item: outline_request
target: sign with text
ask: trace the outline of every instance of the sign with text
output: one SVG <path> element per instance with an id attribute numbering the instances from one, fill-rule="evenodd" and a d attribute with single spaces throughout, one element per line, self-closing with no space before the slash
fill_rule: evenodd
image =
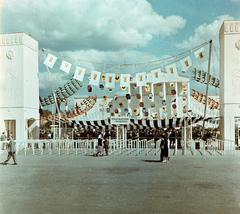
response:
<path id="1" fill-rule="evenodd" d="M 111 124 L 120 125 L 128 125 L 130 121 L 130 118 L 128 117 L 111 117 Z"/>

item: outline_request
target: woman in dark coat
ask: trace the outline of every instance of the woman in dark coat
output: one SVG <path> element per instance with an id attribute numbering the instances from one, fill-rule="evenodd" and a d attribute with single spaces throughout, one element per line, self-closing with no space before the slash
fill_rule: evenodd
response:
<path id="1" fill-rule="evenodd" d="M 168 146 L 167 137 L 165 136 L 163 136 L 161 140 L 160 149 L 161 147 L 160 162 L 167 162 L 169 160 L 168 153 Z"/>
<path id="2" fill-rule="evenodd" d="M 106 156 L 108 156 L 109 146 L 109 139 L 110 135 L 108 131 L 107 131 L 104 136 L 104 149 L 105 147 Z"/>

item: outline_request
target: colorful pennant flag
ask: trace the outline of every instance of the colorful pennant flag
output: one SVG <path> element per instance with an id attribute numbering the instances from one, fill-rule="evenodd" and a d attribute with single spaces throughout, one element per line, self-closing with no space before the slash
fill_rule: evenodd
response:
<path id="1" fill-rule="evenodd" d="M 106 80 L 105 87 L 111 88 L 115 88 L 115 73 L 106 73 Z"/>
<path id="2" fill-rule="evenodd" d="M 206 51 L 205 52 L 204 48 L 200 48 L 200 49 L 194 52 L 196 58 L 199 63 L 200 64 L 201 64 L 207 61 L 208 59 L 208 57 Z"/>
<path id="3" fill-rule="evenodd" d="M 83 80 L 86 70 L 87 69 L 83 68 L 77 66 L 75 72 L 75 73 L 73 77 L 75 79 L 80 81 L 84 81 Z"/>
<path id="4" fill-rule="evenodd" d="M 154 83 L 165 82 L 167 79 L 167 74 L 163 73 L 160 68 L 156 69 L 151 71 L 152 78 L 152 82 Z"/>
<path id="5" fill-rule="evenodd" d="M 188 71 L 192 66 L 192 62 L 190 57 L 188 56 L 184 58 L 185 59 L 180 60 L 180 62 L 182 66 L 182 72 L 184 73 Z"/>
<path id="6" fill-rule="evenodd" d="M 101 74 L 101 72 L 95 71 L 91 71 L 91 76 L 90 77 L 89 84 L 97 86 L 99 86 L 99 82 Z"/>
<path id="7" fill-rule="evenodd" d="M 121 74 L 120 81 L 120 87 L 129 87 L 130 81 L 130 74 Z"/>
<path id="8" fill-rule="evenodd" d="M 146 82 L 148 83 L 152 83 L 153 81 L 153 77 L 151 72 L 150 72 L 146 74 Z"/>
<path id="9" fill-rule="evenodd" d="M 54 65 L 57 59 L 58 58 L 52 55 L 53 54 L 48 54 L 48 55 L 43 63 L 47 66 L 51 68 L 53 68 Z"/>
<path id="10" fill-rule="evenodd" d="M 178 74 L 177 70 L 176 65 L 174 62 L 173 64 L 166 66 L 167 73 L 170 80 L 173 79 L 178 78 Z"/>
<path id="11" fill-rule="evenodd" d="M 136 73 L 136 80 L 137 86 L 145 86 L 146 84 L 146 73 L 144 72 L 140 73 Z"/>
<path id="12" fill-rule="evenodd" d="M 61 70 L 67 73 L 69 73 L 71 68 L 72 64 L 69 63 L 63 60 L 60 68 Z"/>

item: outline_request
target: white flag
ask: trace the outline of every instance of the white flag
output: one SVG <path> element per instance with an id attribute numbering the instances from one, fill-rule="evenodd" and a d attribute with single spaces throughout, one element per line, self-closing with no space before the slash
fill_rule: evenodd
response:
<path id="1" fill-rule="evenodd" d="M 120 87 L 129 87 L 130 81 L 130 74 L 121 74 L 120 81 Z"/>
<path id="2" fill-rule="evenodd" d="M 106 80 L 105 87 L 110 88 L 115 88 L 115 73 L 106 73 Z"/>
<path id="3" fill-rule="evenodd" d="M 69 72 L 71 68 L 72 64 L 69 63 L 63 60 L 60 68 L 61 70 L 67 73 L 69 73 Z"/>
<path id="4" fill-rule="evenodd" d="M 176 65 L 174 62 L 173 64 L 166 66 L 167 73 L 170 80 L 173 79 L 178 78 L 178 74 L 177 70 Z"/>
<path id="5" fill-rule="evenodd" d="M 90 76 L 89 83 L 89 84 L 97 86 L 99 86 L 99 82 L 101 74 L 101 72 L 96 71 L 92 71 Z"/>
<path id="6" fill-rule="evenodd" d="M 136 73 L 136 80 L 137 86 L 145 86 L 146 84 L 146 73 L 144 72 L 140 73 Z"/>
<path id="7" fill-rule="evenodd" d="M 151 72 L 149 73 L 147 73 L 146 76 L 146 82 L 148 83 L 152 83 L 153 81 L 153 77 Z"/>
<path id="8" fill-rule="evenodd" d="M 203 49 L 205 48 L 200 48 L 200 49 L 194 52 L 195 56 L 199 63 L 200 64 L 201 64 L 207 61 L 208 60 L 208 56 L 205 50 Z"/>
<path id="9" fill-rule="evenodd" d="M 183 73 L 187 72 L 192 66 L 192 62 L 190 57 L 188 56 L 184 58 L 185 59 L 180 60 L 180 62 L 182 66 L 183 69 L 182 70 Z"/>
<path id="10" fill-rule="evenodd" d="M 53 68 L 54 65 L 57 59 L 58 58 L 50 54 L 48 54 L 48 55 L 44 62 L 45 65 L 51 68 Z"/>
<path id="11" fill-rule="evenodd" d="M 167 78 L 167 74 L 163 73 L 160 68 L 156 69 L 151 71 L 153 82 L 154 83 L 166 82 Z"/>
<path id="12" fill-rule="evenodd" d="M 86 70 L 86 68 L 82 68 L 77 66 L 75 72 L 75 73 L 73 77 L 75 79 L 80 81 L 84 81 L 83 80 Z"/>

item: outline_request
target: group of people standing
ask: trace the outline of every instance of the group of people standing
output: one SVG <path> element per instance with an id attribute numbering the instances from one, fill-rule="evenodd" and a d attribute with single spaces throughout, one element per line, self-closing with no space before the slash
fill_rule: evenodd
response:
<path id="1" fill-rule="evenodd" d="M 110 135 L 109 132 L 105 132 L 105 134 L 101 133 L 98 136 L 98 146 L 96 156 L 103 156 L 103 147 L 105 150 L 106 156 L 108 156 L 109 146 L 109 139 Z"/>
<path id="2" fill-rule="evenodd" d="M 106 156 L 108 156 L 109 146 L 109 139 L 110 135 L 109 132 L 105 132 L 104 134 L 103 132 L 98 135 L 98 139 L 97 154 L 96 152 L 95 156 L 100 157 L 98 156 L 103 157 L 103 149 L 105 149 Z M 160 162 L 166 163 L 168 162 L 170 158 L 168 154 L 168 139 L 166 135 L 162 135 L 161 138 L 160 148 L 161 148 L 160 158 Z"/>

